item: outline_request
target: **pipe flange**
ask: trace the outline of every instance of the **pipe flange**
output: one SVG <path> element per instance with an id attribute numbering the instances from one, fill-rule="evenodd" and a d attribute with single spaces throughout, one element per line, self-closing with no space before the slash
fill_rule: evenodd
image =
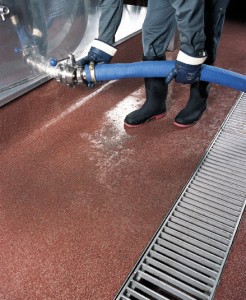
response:
<path id="1" fill-rule="evenodd" d="M 84 83 L 84 69 L 81 67 L 77 67 L 76 72 L 76 76 L 77 82 L 78 84 L 83 83 Z"/>
<path id="2" fill-rule="evenodd" d="M 89 67 L 90 75 L 92 83 L 96 84 L 97 82 L 95 75 L 95 63 L 94 62 L 90 62 Z"/>

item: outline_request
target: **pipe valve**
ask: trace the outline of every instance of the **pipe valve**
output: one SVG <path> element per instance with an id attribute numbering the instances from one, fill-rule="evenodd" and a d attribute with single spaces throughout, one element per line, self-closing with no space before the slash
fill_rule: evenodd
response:
<path id="1" fill-rule="evenodd" d="M 57 80 L 57 81 L 62 83 L 70 87 L 73 87 L 78 84 L 83 83 L 83 68 L 77 65 L 75 59 L 74 55 L 70 54 L 67 58 L 60 60 L 58 60 L 54 58 L 50 59 L 50 66 L 47 70 L 47 73 Z"/>
<path id="2" fill-rule="evenodd" d="M 9 8 L 2 3 L 0 3 L 0 14 L 3 21 L 5 21 L 5 15 L 9 14 L 10 10 L 9 12 Z"/>

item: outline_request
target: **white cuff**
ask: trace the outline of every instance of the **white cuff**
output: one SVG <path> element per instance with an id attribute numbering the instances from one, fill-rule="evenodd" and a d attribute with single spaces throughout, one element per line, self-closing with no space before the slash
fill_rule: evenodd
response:
<path id="1" fill-rule="evenodd" d="M 19 24 L 19 21 L 17 16 L 15 15 L 14 15 L 10 17 L 12 24 L 15 25 Z"/>
<path id="2" fill-rule="evenodd" d="M 180 50 L 177 57 L 177 60 L 183 63 L 193 65 L 198 65 L 203 64 L 207 57 L 208 56 L 198 57 L 193 57 L 186 54 Z"/>
<path id="3" fill-rule="evenodd" d="M 42 33 L 39 29 L 35 28 L 33 28 L 33 30 L 32 35 L 38 37 L 42 37 Z"/>
<path id="4" fill-rule="evenodd" d="M 117 49 L 116 48 L 109 45 L 99 40 L 94 40 L 91 45 L 91 46 L 103 51 L 113 57 L 117 51 Z"/>

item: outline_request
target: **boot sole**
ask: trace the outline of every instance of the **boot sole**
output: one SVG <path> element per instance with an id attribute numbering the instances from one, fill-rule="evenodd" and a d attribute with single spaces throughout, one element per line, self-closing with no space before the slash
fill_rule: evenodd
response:
<path id="1" fill-rule="evenodd" d="M 173 123 L 174 125 L 180 128 L 186 128 L 191 127 L 195 125 L 196 125 L 197 121 L 196 122 L 189 124 L 182 124 L 174 122 Z"/>
<path id="2" fill-rule="evenodd" d="M 191 127 L 197 124 L 197 123 L 201 118 L 205 112 L 207 110 L 205 109 L 202 113 L 198 120 L 192 123 L 188 124 L 184 124 L 178 123 L 174 121 L 173 124 L 178 127 L 181 128 L 186 128 Z"/>
<path id="3" fill-rule="evenodd" d="M 156 115 L 150 118 L 143 123 L 134 125 L 134 124 L 132 125 L 125 122 L 124 123 L 125 126 L 129 128 L 134 128 L 139 127 L 145 125 L 150 122 L 156 120 L 160 119 L 164 117 L 165 117 L 166 114 L 158 114 L 160 115 Z"/>

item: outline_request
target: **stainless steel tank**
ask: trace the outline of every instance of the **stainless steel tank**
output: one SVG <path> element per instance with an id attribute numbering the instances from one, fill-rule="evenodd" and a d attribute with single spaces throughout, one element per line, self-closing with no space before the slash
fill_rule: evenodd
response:
<path id="1" fill-rule="evenodd" d="M 75 0 L 71 1 L 63 0 L 2 0 L 0 6 L 0 35 L 1 39 L 0 48 L 0 106 L 1 106 L 12 100 L 49 79 L 47 75 L 42 72 L 42 65 L 49 61 L 52 56 L 58 59 L 63 59 L 73 52 L 77 60 L 85 55 L 89 44 L 92 40 L 98 36 L 99 12 L 98 4 L 99 0 Z M 125 5 L 121 24 L 116 35 L 116 40 L 118 43 L 140 31 L 146 14 L 146 7 L 142 7 L 131 5 Z M 35 65 L 35 61 L 30 63 L 30 54 L 37 58 L 38 68 Z"/>
<path id="2" fill-rule="evenodd" d="M 1 39 L 0 50 L 0 100 L 2 104 L 24 92 L 39 82 L 44 81 L 46 76 L 40 75 L 37 71 L 26 64 L 25 59 L 26 54 L 36 51 L 40 55 L 45 58 L 54 57 L 60 59 L 72 52 L 76 49 L 83 39 L 87 26 L 89 8 L 92 4 L 96 5 L 97 1 L 77 0 L 70 1 L 64 0 L 9 0 L 1 3 L 0 13 L 2 18 L 0 20 L 0 35 Z M 6 7 L 5 14 L 3 7 Z"/>

